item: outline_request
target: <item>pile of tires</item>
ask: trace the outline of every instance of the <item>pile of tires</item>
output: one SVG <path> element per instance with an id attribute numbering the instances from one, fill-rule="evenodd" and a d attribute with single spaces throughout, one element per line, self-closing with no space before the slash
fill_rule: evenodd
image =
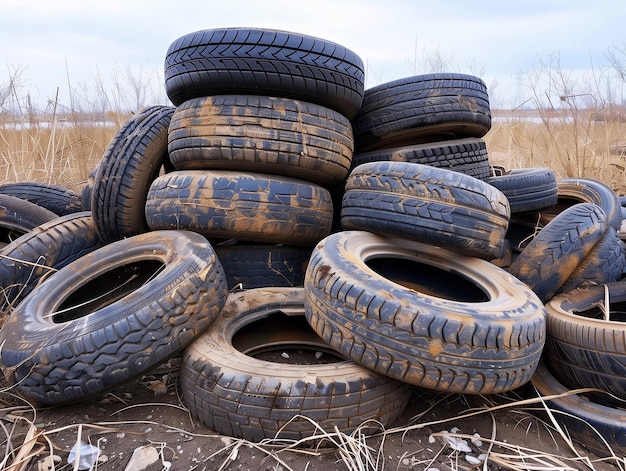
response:
<path id="1" fill-rule="evenodd" d="M 620 302 L 621 279 L 626 266 L 620 232 L 623 211 L 615 193 L 601 183 L 584 179 L 559 179 L 547 168 L 494 171 L 482 137 L 491 129 L 491 115 L 486 85 L 476 76 L 452 73 L 417 75 L 365 89 L 363 61 L 347 47 L 296 33 L 254 28 L 226 28 L 193 32 L 172 42 L 165 57 L 165 89 L 172 104 L 142 108 L 118 130 L 80 195 L 65 195 L 64 210 L 43 207 L 61 191 L 45 189 L 46 198 L 33 199 L 34 187 L 19 195 L 15 187 L 0 187 L 0 205 L 15 205 L 0 218 L 7 237 L 0 251 L 0 281 L 3 289 L 0 365 L 7 380 L 17 392 L 40 406 L 58 405 L 95 397 L 136 378 L 175 355 L 181 355 L 181 398 L 192 414 L 216 432 L 256 441 L 277 436 L 298 440 L 322 428 L 351 432 L 364 423 L 386 428 L 401 415 L 416 387 L 457 394 L 500 394 L 532 384 L 543 395 L 553 394 L 553 370 L 567 371 L 568 388 L 600 388 L 621 399 L 626 386 L 614 378 L 622 372 L 611 369 L 590 375 L 597 363 L 561 365 L 582 356 L 611 364 L 625 354 L 616 334 L 610 348 L 584 343 L 607 332 L 571 316 L 563 328 L 562 312 L 594 311 L 601 287 L 606 286 L 613 301 Z M 606 436 L 600 427 L 602 440 L 619 448 L 623 443 Z"/>

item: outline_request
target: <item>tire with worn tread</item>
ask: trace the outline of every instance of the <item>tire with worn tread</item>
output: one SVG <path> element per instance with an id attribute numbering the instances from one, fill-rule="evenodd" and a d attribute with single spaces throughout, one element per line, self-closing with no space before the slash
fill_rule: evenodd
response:
<path id="1" fill-rule="evenodd" d="M 60 216 L 82 211 L 80 195 L 69 189 L 59 185 L 46 184 L 37 182 L 20 182 L 0 185 L 0 194 L 5 194 L 14 196 L 31 202 L 43 207 Z"/>
<path id="2" fill-rule="evenodd" d="M 108 244 L 74 261 L 32 290 L 14 311 L 0 330 L 0 359 L 3 372 L 12 389 L 40 406 L 67 404 L 100 395 L 137 377 L 179 353 L 208 328 L 224 305 L 228 293 L 222 269 L 212 247 L 202 235 L 186 231 L 152 231 Z"/>
<path id="3" fill-rule="evenodd" d="M 219 95 L 188 100 L 177 107 L 169 127 L 168 151 L 171 162 L 178 170 L 193 169 L 213 169 L 259 172 L 294 177 L 327 186 L 343 181 L 349 172 L 354 146 L 350 121 L 338 112 L 316 104 L 284 98 L 249 95 Z"/>
<path id="4" fill-rule="evenodd" d="M 36 227 L 57 218 L 57 214 L 43 207 L 29 201 L 14 196 L 8 195 L 0 194 L 0 249 Z"/>
<path id="5" fill-rule="evenodd" d="M 487 182 L 496 187 L 506 195 L 510 205 L 511 213 L 515 213 L 533 211 L 537 211 L 557 204 L 558 200 L 558 189 L 556 176 L 553 170 L 545 168 L 523 168 L 519 169 L 514 169 L 503 175 L 490 177 Z"/>
<path id="6" fill-rule="evenodd" d="M 329 191 L 316 184 L 293 178 L 256 173 L 219 170 L 182 170 L 169 173 L 155 179 L 148 193 L 145 209 L 148 225 L 152 230 L 167 229 L 183 229 L 195 231 L 213 239 L 236 239 L 253 242 L 290 244 L 300 246 L 312 246 L 331 232 L 333 214 L 332 200 Z"/>
<path id="7" fill-rule="evenodd" d="M 363 230 L 381 234 L 413 239 L 445 247 L 465 254 L 487 259 L 494 259 L 503 256 L 505 236 L 510 215 L 508 201 L 498 189 L 476 178 L 450 170 L 416 163 L 380 161 L 362 164 L 352 170 L 346 182 L 341 209 L 341 225 L 344 230 Z"/>
<path id="8" fill-rule="evenodd" d="M 329 235 L 315 247 L 305 275 L 306 316 L 313 329 L 332 347 L 345 357 L 382 374 L 418 386 L 447 393 L 488 394 L 502 392 L 516 388 L 529 381 L 539 360 L 545 341 L 545 308 L 535 294 L 516 278 L 486 260 L 465 256 L 437 247 L 403 239 L 385 237 L 362 231 L 345 231 Z"/>
<path id="9" fill-rule="evenodd" d="M 363 101 L 365 72 L 362 59 L 352 51 L 338 44 L 322 39 L 293 32 L 256 28 L 218 28 L 198 31 L 184 35 L 172 42 L 166 53 L 164 74 L 166 93 L 175 107 L 190 99 L 204 96 L 234 94 L 245 94 L 279 96 L 316 103 L 334 109 L 351 120 L 360 109 Z"/>
<path id="10" fill-rule="evenodd" d="M 211 328 L 188 347 L 183 356 L 180 375 L 183 402 L 192 414 L 210 428 L 219 433 L 256 442 L 277 437 L 283 439 L 303 439 L 320 430 L 331 432 L 336 429 L 347 434 L 371 420 L 385 427 L 399 417 L 409 402 L 411 391 L 410 385 L 386 377 L 337 356 L 312 330 L 304 317 L 304 288 L 263 288 L 231 294 L 224 308 Z M 283 354 L 273 356 L 259 356 L 274 352 Z M 317 354 L 307 357 L 302 351 Z"/>

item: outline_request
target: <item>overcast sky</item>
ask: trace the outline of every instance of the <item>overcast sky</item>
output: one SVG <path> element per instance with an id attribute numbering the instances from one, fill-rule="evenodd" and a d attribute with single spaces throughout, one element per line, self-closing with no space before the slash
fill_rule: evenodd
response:
<path id="1" fill-rule="evenodd" d="M 168 46 L 179 37 L 198 30 L 226 27 L 259 27 L 286 30 L 315 36 L 338 43 L 356 52 L 366 64 L 366 88 L 403 77 L 429 72 L 433 62 L 443 62 L 451 72 L 471 73 L 481 76 L 499 97 L 506 96 L 511 101 L 525 99 L 512 89 L 520 75 L 537 68 L 539 61 L 557 57 L 561 68 L 577 71 L 606 66 L 608 49 L 625 46 L 626 1 L 620 0 L 520 0 L 516 1 L 490 0 L 194 0 L 0 0 L 0 40 L 4 64 L 0 68 L 0 84 L 5 84 L 19 72 L 21 90 L 30 94 L 35 102 L 46 102 L 59 91 L 59 102 L 67 102 L 70 87 L 86 90 L 100 82 L 107 84 L 116 76 L 124 83 L 124 70 L 164 95 L 162 82 L 163 64 Z"/>

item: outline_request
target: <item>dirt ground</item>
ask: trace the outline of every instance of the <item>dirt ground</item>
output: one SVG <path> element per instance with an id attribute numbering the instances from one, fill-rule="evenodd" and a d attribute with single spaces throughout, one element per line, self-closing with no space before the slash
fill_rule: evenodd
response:
<path id="1" fill-rule="evenodd" d="M 531 411 L 537 404 L 522 405 L 518 401 L 532 396 L 529 386 L 495 397 L 443 395 L 416 388 L 404 414 L 384 435 L 344 437 L 342 445 L 339 436 L 330 434 L 327 440 L 318 441 L 316 446 L 294 448 L 277 442 L 255 444 L 216 434 L 191 416 L 180 401 L 176 362 L 175 358 L 151 374 L 97 399 L 69 406 L 35 410 L 5 390 L 0 399 L 3 403 L 0 425 L 4 435 L 1 446 L 8 454 L 7 436 L 15 449 L 7 464 L 16 464 L 17 447 L 25 443 L 35 444 L 29 448 L 34 455 L 24 467 L 5 467 L 9 470 L 41 471 L 50 469 L 72 470 L 67 457 L 75 443 L 83 441 L 99 448 L 99 458 L 92 470 L 125 470 L 135 450 L 146 445 L 159 455 L 158 460 L 144 469 L 151 471 L 170 470 L 282 470 L 306 471 L 313 470 L 424 470 L 517 469 L 521 470 L 580 469 L 617 470 L 618 466 L 598 461 L 577 445 L 578 452 L 594 461 L 590 464 L 568 459 L 575 455 L 555 430 Z M 503 407 L 464 418 L 459 416 L 494 406 Z M 29 442 L 25 439 L 30 428 L 37 439 Z M 56 461 L 54 469 L 48 460 L 52 455 Z M 487 466 L 479 462 L 488 455 Z M 490 438 L 495 441 L 490 450 Z"/>

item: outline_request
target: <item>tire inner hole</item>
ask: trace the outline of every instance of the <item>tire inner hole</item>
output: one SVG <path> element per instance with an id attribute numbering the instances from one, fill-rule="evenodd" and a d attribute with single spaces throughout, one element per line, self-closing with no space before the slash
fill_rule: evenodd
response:
<path id="1" fill-rule="evenodd" d="M 412 260 L 387 257 L 375 257 L 365 261 L 366 265 L 378 274 L 395 283 L 423 294 L 448 300 L 470 303 L 476 303 L 489 301 L 489 297 L 486 292 L 470 279 L 453 270 L 444 270 L 434 266 Z"/>
<path id="2" fill-rule="evenodd" d="M 57 309 L 53 316 L 53 322 L 58 323 L 68 322 L 82 317 L 117 301 L 138 289 L 157 275 L 166 266 L 159 260 L 143 260 L 137 262 L 126 264 L 107 271 L 101 275 L 81 286 L 70 294 Z"/>
<path id="3" fill-rule="evenodd" d="M 588 318 L 601 320 L 603 319 L 618 322 L 626 322 L 626 302 L 617 302 L 609 304 L 608 315 L 605 312 L 605 308 L 598 306 L 585 310 L 573 312 L 577 315 Z"/>
<path id="4" fill-rule="evenodd" d="M 250 357 L 269 362 L 302 365 L 327 364 L 345 361 L 339 354 L 333 350 L 319 337 L 308 323 L 304 314 L 288 315 L 279 310 L 266 315 L 267 316 L 247 324 L 238 330 L 232 337 L 232 344 L 239 351 Z"/>

